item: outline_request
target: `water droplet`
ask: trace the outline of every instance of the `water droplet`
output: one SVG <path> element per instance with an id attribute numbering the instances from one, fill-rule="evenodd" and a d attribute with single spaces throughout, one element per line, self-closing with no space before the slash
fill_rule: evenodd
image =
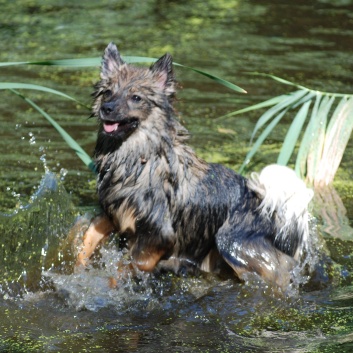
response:
<path id="1" fill-rule="evenodd" d="M 60 180 L 63 181 L 68 172 L 68 170 L 64 168 L 61 168 L 60 171 Z"/>
<path id="2" fill-rule="evenodd" d="M 40 158 L 41 162 L 42 160 L 43 166 L 45 171 L 48 172 L 49 170 L 48 166 L 47 168 L 46 154 L 43 154 Z"/>
<path id="3" fill-rule="evenodd" d="M 36 143 L 36 140 L 34 134 L 31 132 L 30 131 L 28 135 L 30 136 L 29 144 L 30 143 L 32 145 Z"/>

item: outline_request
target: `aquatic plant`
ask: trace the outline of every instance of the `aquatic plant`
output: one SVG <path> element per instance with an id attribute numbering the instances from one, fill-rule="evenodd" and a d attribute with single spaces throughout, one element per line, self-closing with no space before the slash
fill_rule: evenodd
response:
<path id="1" fill-rule="evenodd" d="M 295 115 L 285 137 L 284 141 L 277 159 L 277 164 L 287 165 L 301 136 L 295 164 L 295 170 L 299 176 L 315 187 L 323 186 L 331 184 L 341 161 L 353 128 L 353 95 L 333 93 L 313 90 L 272 75 L 257 73 L 255 74 L 265 76 L 287 85 L 294 86 L 297 90 L 288 94 L 281 95 L 243 109 L 227 114 L 228 117 L 254 110 L 268 108 L 259 118 L 252 133 L 251 142 L 258 135 L 243 163 L 240 170 L 242 172 L 246 166 L 275 127 L 286 115 L 289 110 L 297 111 Z"/>

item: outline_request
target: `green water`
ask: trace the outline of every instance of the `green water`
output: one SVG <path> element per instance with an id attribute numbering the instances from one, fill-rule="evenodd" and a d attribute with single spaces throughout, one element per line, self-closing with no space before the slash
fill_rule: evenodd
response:
<path id="1" fill-rule="evenodd" d="M 76 216 L 87 212 L 91 214 L 97 209 L 94 177 L 47 122 L 22 100 L 10 92 L 0 91 L 0 191 L 0 227 L 1 231 L 0 260 L 0 352 L 353 352 L 353 229 L 352 141 L 348 146 L 336 178 L 334 189 L 326 190 L 325 202 L 317 201 L 313 206 L 314 219 L 311 229 L 317 256 L 310 259 L 317 264 L 308 280 L 301 277 L 299 289 L 295 287 L 287 297 L 278 296 L 271 288 L 251 277 L 245 284 L 210 276 L 196 278 L 156 277 L 144 275 L 115 289 L 109 289 L 106 280 L 115 269 L 114 264 L 120 256 L 113 241 L 101 250 L 96 266 L 86 273 L 72 273 L 73 249 L 63 241 Z M 291 88 L 267 79 L 248 75 L 249 70 L 270 73 L 318 90 L 353 93 L 352 68 L 353 0 L 289 1 L 280 0 L 232 1 L 92 1 L 78 2 L 42 0 L 12 1 L 0 0 L 0 61 L 17 61 L 93 57 L 100 56 L 108 42 L 115 41 L 123 55 L 160 57 L 168 50 L 177 62 L 204 70 L 231 81 L 247 90 L 247 95 L 237 94 L 195 73 L 179 68 L 175 70 L 180 84 L 177 107 L 183 122 L 192 134 L 191 144 L 207 161 L 223 163 L 236 170 L 242 164 L 258 112 L 226 119 L 218 118 L 229 112 L 277 95 L 290 92 Z M 38 66 L 0 67 L 1 81 L 41 84 L 68 93 L 87 105 L 91 103 L 92 85 L 98 80 L 98 68 L 58 68 Z M 96 125 L 88 109 L 53 95 L 29 91 L 23 92 L 54 117 L 90 154 L 94 148 Z M 289 121 L 280 125 L 249 167 L 250 172 L 274 161 Z"/>

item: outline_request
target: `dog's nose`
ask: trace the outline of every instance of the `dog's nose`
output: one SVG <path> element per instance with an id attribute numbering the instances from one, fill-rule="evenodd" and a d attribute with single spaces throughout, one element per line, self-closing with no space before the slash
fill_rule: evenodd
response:
<path id="1" fill-rule="evenodd" d="M 101 109 L 102 113 L 106 116 L 109 116 L 114 110 L 114 104 L 115 106 L 114 102 L 108 102 L 104 103 L 101 107 Z"/>

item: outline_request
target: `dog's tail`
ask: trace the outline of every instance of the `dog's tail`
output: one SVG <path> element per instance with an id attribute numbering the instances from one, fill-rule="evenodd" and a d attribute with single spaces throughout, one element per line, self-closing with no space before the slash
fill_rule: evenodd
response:
<path id="1" fill-rule="evenodd" d="M 257 193 L 262 201 L 259 207 L 262 215 L 265 217 L 274 218 L 276 223 L 277 232 L 273 241 L 275 246 L 280 250 L 297 259 L 300 255 L 302 249 L 306 247 L 309 233 L 308 218 L 308 205 L 313 196 L 313 191 L 307 188 L 305 184 L 295 173 L 291 168 L 278 165 L 271 165 L 264 168 L 260 174 L 252 173 L 248 183 L 248 187 Z"/>

